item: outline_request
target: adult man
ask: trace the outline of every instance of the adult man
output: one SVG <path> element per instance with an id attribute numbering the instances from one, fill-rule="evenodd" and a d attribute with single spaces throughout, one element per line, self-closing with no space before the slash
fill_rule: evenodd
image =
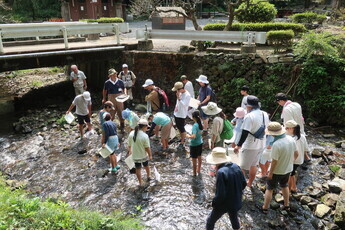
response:
<path id="1" fill-rule="evenodd" d="M 82 94 L 87 88 L 86 77 L 84 73 L 81 71 L 77 69 L 79 68 L 75 65 L 72 65 L 71 68 L 72 71 L 70 75 L 70 80 L 72 80 L 74 88 L 75 88 L 75 92 L 76 96 Z"/>
<path id="2" fill-rule="evenodd" d="M 254 135 L 260 128 L 264 133 L 264 127 L 267 127 L 269 120 L 268 116 L 266 112 L 260 110 L 259 100 L 256 96 L 249 95 L 247 98 L 247 103 L 246 108 L 248 113 L 244 118 L 242 126 L 242 133 L 240 139 L 236 145 L 234 149 L 235 153 L 238 153 L 240 148 L 242 147 L 240 154 L 240 166 L 244 173 L 249 170 L 249 177 L 247 185 L 249 187 L 251 187 L 256 175 L 257 170 L 257 166 L 261 155 L 265 147 L 266 138 L 264 134 L 261 139 L 254 137 Z"/>
<path id="3" fill-rule="evenodd" d="M 197 99 L 200 101 L 199 107 L 205 106 L 210 102 L 212 94 L 213 94 L 212 89 L 208 84 L 209 84 L 209 81 L 208 81 L 206 76 L 202 75 L 200 75 L 198 79 L 195 80 L 199 83 L 200 87 L 201 86 L 199 90 L 199 95 Z M 208 117 L 200 108 L 200 114 L 203 121 L 204 130 L 202 131 L 207 132 L 208 124 Z"/>
<path id="4" fill-rule="evenodd" d="M 275 97 L 278 104 L 283 107 L 281 117 L 283 121 L 283 123 L 284 125 L 287 121 L 292 120 L 296 121 L 300 126 L 300 130 L 302 134 L 305 134 L 304 129 L 304 119 L 302 113 L 302 109 L 299 103 L 288 100 L 288 97 L 283 93 L 278 93 Z"/>
<path id="5" fill-rule="evenodd" d="M 184 88 L 184 86 L 182 82 L 175 82 L 174 87 L 173 86 L 172 91 L 176 92 L 177 102 L 176 100 L 176 105 L 174 111 L 174 116 L 176 124 L 176 125 L 180 133 L 181 141 L 180 146 L 184 148 L 185 139 L 186 135 L 186 131 L 184 127 L 185 125 L 185 120 L 187 116 L 188 112 L 189 103 L 191 98 L 191 96 L 188 91 Z"/>
<path id="6" fill-rule="evenodd" d="M 132 89 L 132 87 L 134 87 L 136 81 L 136 77 L 134 73 L 133 72 L 128 70 L 128 66 L 127 64 L 123 64 L 122 66 L 122 70 L 119 75 L 119 79 L 121 79 L 124 83 L 125 86 L 127 90 L 127 94 L 129 95 L 129 100 L 133 100 Z"/>
<path id="7" fill-rule="evenodd" d="M 213 209 L 207 219 L 206 230 L 213 230 L 216 222 L 223 214 L 228 213 L 233 229 L 240 229 L 240 224 L 238 216 L 238 212 L 242 207 L 242 198 L 243 190 L 246 186 L 246 181 L 244 176 L 239 166 L 234 163 L 231 163 L 231 158 L 228 156 L 226 156 L 226 150 L 221 147 L 215 147 L 212 151 L 206 158 L 207 163 L 214 164 L 216 165 L 217 174 L 216 183 L 216 189 L 215 196 L 212 202 Z"/>
<path id="8" fill-rule="evenodd" d="M 241 106 L 243 109 L 246 109 L 247 99 L 248 95 L 249 97 L 248 90 L 249 92 L 249 87 L 245 85 L 243 86 L 242 87 L 240 92 L 243 97 L 242 99 Z"/>
<path id="9" fill-rule="evenodd" d="M 289 211 L 289 191 L 288 184 L 290 173 L 292 172 L 294 159 L 298 158 L 298 153 L 297 149 L 296 144 L 293 138 L 285 134 L 285 129 L 277 122 L 271 122 L 266 129 L 266 133 L 273 136 L 274 140 L 271 153 L 272 157 L 271 167 L 267 179 L 267 186 L 265 194 L 264 204 L 262 208 L 262 212 L 266 214 L 268 211 L 269 205 L 272 198 L 273 190 L 277 187 L 278 181 L 282 190 L 284 201 L 284 209 Z"/>
<path id="10" fill-rule="evenodd" d="M 115 112 L 116 112 L 120 121 L 120 130 L 123 131 L 124 127 L 124 120 L 122 117 L 122 112 L 124 108 L 123 103 L 124 102 L 118 102 L 115 98 L 123 94 L 127 94 L 126 87 L 125 89 L 123 81 L 117 78 L 117 73 L 115 69 L 109 69 L 108 73 L 109 75 L 109 79 L 105 82 L 103 90 L 103 95 L 102 104 L 103 102 L 103 105 L 108 97 L 108 100 L 112 102 L 114 105 L 115 110 L 111 110 L 110 113 L 113 119 L 115 116 Z"/>
<path id="11" fill-rule="evenodd" d="M 182 75 L 181 77 L 181 81 L 184 85 L 184 87 L 189 93 L 191 97 L 191 98 L 195 98 L 195 95 L 193 86 L 192 82 L 191 82 L 188 80 L 186 75 Z"/>
<path id="12" fill-rule="evenodd" d="M 90 121 L 91 113 L 92 113 L 91 108 L 91 97 L 89 92 L 87 91 L 86 91 L 81 94 L 76 96 L 73 101 L 66 113 L 67 115 L 76 105 L 76 111 L 79 127 L 80 134 L 82 140 L 84 132 L 83 129 L 84 122 L 86 122 L 89 132 L 92 128 L 92 126 Z"/>
<path id="13" fill-rule="evenodd" d="M 145 100 L 147 103 L 147 108 L 148 112 L 157 111 L 161 110 L 160 105 L 159 96 L 153 81 L 151 79 L 147 79 L 142 87 L 150 92 L 149 94 L 145 96 Z"/>

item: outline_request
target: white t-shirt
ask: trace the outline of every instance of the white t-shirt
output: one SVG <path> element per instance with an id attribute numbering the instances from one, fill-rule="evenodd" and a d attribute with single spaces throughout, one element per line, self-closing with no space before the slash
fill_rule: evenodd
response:
<path id="1" fill-rule="evenodd" d="M 283 120 L 284 125 L 287 121 L 292 120 L 296 121 L 300 126 L 300 130 L 302 134 L 305 134 L 304 129 L 304 122 L 302 113 L 302 109 L 300 105 L 296 102 L 287 101 L 285 105 L 283 106 L 283 110 L 281 116 L 281 117 Z"/>
<path id="2" fill-rule="evenodd" d="M 138 162 L 144 162 L 147 160 L 147 156 L 148 156 L 146 151 L 145 148 L 150 147 L 150 143 L 148 135 L 141 130 L 139 130 L 136 137 L 136 141 L 133 140 L 134 134 L 135 131 L 131 131 L 128 138 L 128 144 L 131 148 L 133 161 Z"/>
<path id="3" fill-rule="evenodd" d="M 76 75 L 73 71 L 72 71 L 70 75 L 70 80 L 74 79 L 72 78 L 77 78 L 77 80 L 73 82 L 73 86 L 76 87 L 83 87 L 84 85 L 84 81 L 86 78 L 85 74 L 81 71 L 79 69 Z"/>
<path id="4" fill-rule="evenodd" d="M 72 103 L 72 104 L 76 106 L 76 114 L 79 115 L 84 116 L 89 114 L 88 106 L 92 104 L 91 101 L 86 101 L 83 96 L 82 94 L 77 96 L 76 96 Z"/>
<path id="5" fill-rule="evenodd" d="M 246 110 L 247 108 L 246 107 L 247 101 L 247 97 L 249 96 L 244 96 L 241 103 L 241 107 Z"/>
<path id="6" fill-rule="evenodd" d="M 177 98 L 176 105 L 174 111 L 174 116 L 180 118 L 186 118 L 188 114 L 188 110 L 189 104 L 191 97 L 188 91 L 185 91 L 185 92 L 181 94 L 181 98 L 179 101 Z"/>
<path id="7" fill-rule="evenodd" d="M 273 143 L 271 155 L 272 156 L 272 160 L 277 160 L 277 164 L 275 170 L 274 168 L 273 174 L 282 175 L 292 172 L 293 168 L 294 158 L 294 153 L 297 149 L 295 141 L 291 136 L 286 135 L 284 138 L 279 139 Z"/>
<path id="8" fill-rule="evenodd" d="M 213 121 L 211 129 L 211 135 L 214 136 L 212 135 L 216 136 L 216 140 L 214 141 L 219 142 L 221 140 L 220 135 L 222 133 L 224 126 L 224 121 L 220 116 L 219 118 L 218 116 L 214 118 Z"/>
<path id="9" fill-rule="evenodd" d="M 258 109 L 250 112 L 244 117 L 244 119 L 243 123 L 241 127 L 242 130 L 246 130 L 250 132 L 248 136 L 242 146 L 243 149 L 254 150 L 256 150 L 265 149 L 266 137 L 265 135 L 264 138 L 260 139 L 255 138 L 251 133 L 255 133 L 260 127 L 263 123 L 263 119 L 266 127 L 267 127 L 269 122 L 269 119 L 267 113 Z"/>
<path id="10" fill-rule="evenodd" d="M 184 87 L 189 93 L 192 98 L 195 98 L 195 95 L 193 85 L 193 84 L 189 81 L 188 80 Z"/>
<path id="11" fill-rule="evenodd" d="M 298 164 L 299 165 L 303 164 L 304 160 L 304 152 L 308 151 L 308 146 L 307 141 L 305 135 L 301 134 L 301 136 L 299 140 L 297 140 L 297 136 L 294 137 L 294 139 L 296 143 L 298 153 L 298 157 L 297 158 L 294 162 L 294 164 Z"/>

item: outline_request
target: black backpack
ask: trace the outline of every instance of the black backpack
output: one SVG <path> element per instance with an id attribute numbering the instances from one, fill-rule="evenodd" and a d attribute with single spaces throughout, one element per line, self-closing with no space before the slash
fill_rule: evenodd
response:
<path id="1" fill-rule="evenodd" d="M 211 90 L 211 95 L 210 102 L 214 102 L 217 103 L 217 98 L 215 93 L 213 89 L 209 86 L 206 87 L 209 87 Z"/>

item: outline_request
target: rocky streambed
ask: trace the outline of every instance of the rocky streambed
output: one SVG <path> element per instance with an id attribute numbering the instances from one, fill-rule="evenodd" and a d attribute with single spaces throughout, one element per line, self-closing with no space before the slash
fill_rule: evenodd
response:
<path id="1" fill-rule="evenodd" d="M 215 178 L 209 175 L 209 165 L 203 164 L 201 177 L 191 177 L 191 163 L 185 151 L 178 150 L 177 143 L 171 143 L 172 153 L 162 153 L 157 151 L 159 141 L 152 141 L 153 159 L 151 166 L 155 166 L 163 178 L 160 183 L 153 179 L 143 188 L 138 188 L 137 180 L 134 174 L 130 174 L 124 162 L 127 143 L 126 139 L 127 133 L 122 136 L 120 171 L 116 174 L 106 174 L 109 164 L 108 159 L 101 158 L 98 154 L 100 143 L 99 127 L 97 115 L 98 111 L 94 111 L 92 119 L 96 132 L 81 141 L 78 137 L 78 128 L 75 122 L 70 125 L 63 122 L 62 116 L 66 108 L 54 107 L 30 111 L 14 124 L 15 133 L 0 137 L 0 168 L 9 185 L 13 187 L 24 187 L 31 195 L 45 198 L 60 199 L 67 202 L 74 207 L 84 207 L 90 209 L 100 210 L 106 213 L 119 209 L 128 214 L 138 216 L 148 229 L 204 229 L 207 216 L 211 209 L 211 201 L 214 195 Z M 246 188 L 244 195 L 244 205 L 240 213 L 241 222 L 245 229 L 339 229 L 344 228 L 345 215 L 345 164 L 344 145 L 340 137 L 329 131 L 322 133 L 320 129 L 310 129 L 308 133 L 308 139 L 313 157 L 311 164 L 300 167 L 298 171 L 298 192 L 291 197 L 291 212 L 281 210 L 283 198 L 279 192 L 275 194 L 268 215 L 261 213 L 258 207 L 262 206 L 265 184 L 263 180 L 256 179 L 256 184 L 252 189 Z M 216 229 L 232 229 L 228 217 L 224 215 L 216 225 Z M 209 150 L 204 148 L 203 159 Z"/>

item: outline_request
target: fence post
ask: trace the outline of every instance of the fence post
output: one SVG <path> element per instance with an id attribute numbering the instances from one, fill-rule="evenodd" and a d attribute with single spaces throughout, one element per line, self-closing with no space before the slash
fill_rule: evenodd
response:
<path id="1" fill-rule="evenodd" d="M 69 49 L 68 40 L 67 31 L 66 27 L 62 27 L 62 30 L 64 39 L 65 49 Z"/>
<path id="2" fill-rule="evenodd" d="M 145 41 L 149 40 L 148 39 L 148 33 L 147 24 L 145 24 L 145 33 L 144 31 Z"/>
<path id="3" fill-rule="evenodd" d="M 3 54 L 4 52 L 4 50 L 2 40 L 2 33 L 0 30 L 0 54 Z"/>
<path id="4" fill-rule="evenodd" d="M 117 45 L 120 45 L 120 40 L 119 29 L 119 25 L 117 24 L 115 24 L 115 29 L 116 35 Z"/>

